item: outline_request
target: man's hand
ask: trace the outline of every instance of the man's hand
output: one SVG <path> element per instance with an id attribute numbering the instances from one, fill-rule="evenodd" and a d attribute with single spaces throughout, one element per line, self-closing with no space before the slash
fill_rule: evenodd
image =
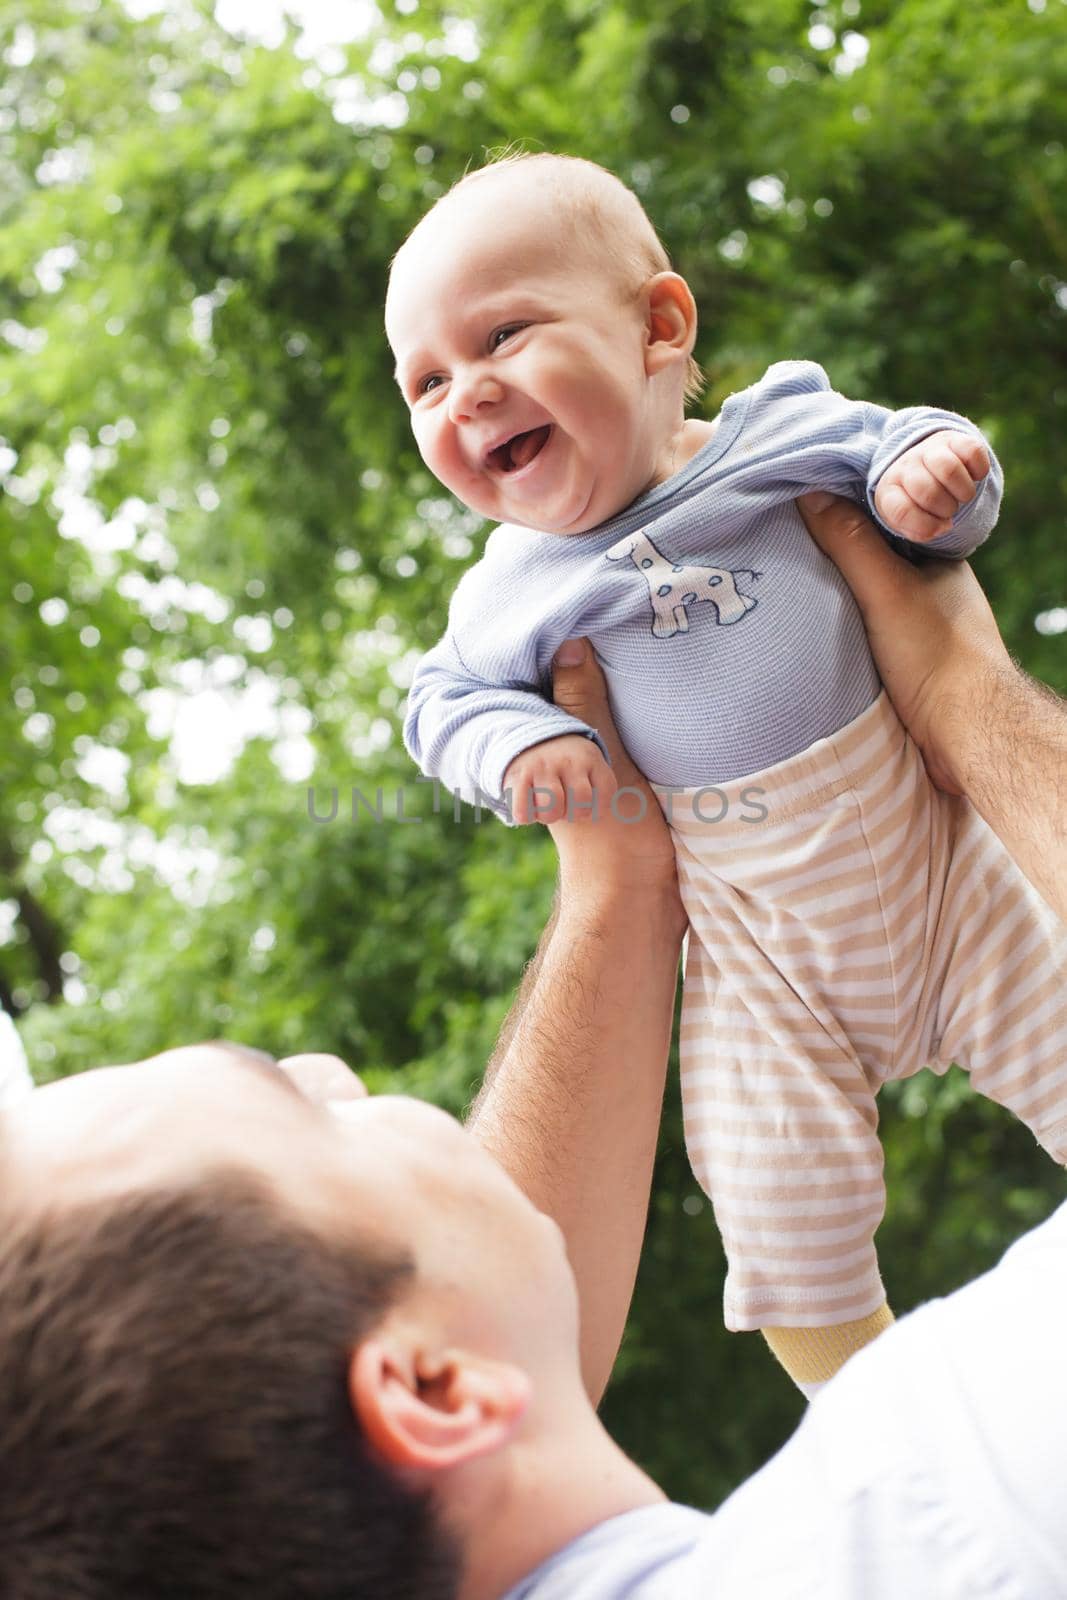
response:
<path id="1" fill-rule="evenodd" d="M 1007 653 L 988 602 L 967 563 L 929 560 L 917 568 L 894 554 L 866 516 L 853 503 L 816 492 L 797 502 L 813 539 L 837 565 L 859 604 L 879 673 L 901 719 L 919 747 L 933 782 L 950 793 L 964 793 L 1001 839 L 1025 874 L 1060 916 L 1067 920 L 1067 709 L 1057 696 L 1019 671 Z"/>
<path id="2" fill-rule="evenodd" d="M 608 804 L 601 804 L 596 824 L 586 828 L 563 819 L 550 828 L 560 859 L 561 881 L 565 890 L 583 885 L 662 892 L 671 902 L 673 920 L 682 932 L 686 921 L 679 902 L 673 845 L 663 813 L 646 779 L 634 765 L 619 738 L 609 706 L 604 678 L 587 640 L 568 640 L 558 651 L 553 664 L 553 695 L 556 705 L 597 730 L 609 750 L 616 787 Z"/>
<path id="3" fill-rule="evenodd" d="M 548 825 L 565 819 L 570 821 L 595 820 L 606 810 L 616 791 L 616 779 L 595 742 L 581 735 L 570 734 L 550 738 L 530 747 L 509 763 L 504 780 L 505 793 L 510 794 L 512 819 L 520 824 L 539 822 Z"/>
<path id="4" fill-rule="evenodd" d="M 943 430 L 932 434 L 903 453 L 884 473 L 875 491 L 874 501 L 879 517 L 894 532 L 914 542 L 926 542 L 950 530 L 956 513 L 974 498 L 977 488 L 990 469 L 989 452 L 980 440 L 959 431 Z"/>
<path id="5" fill-rule="evenodd" d="M 812 538 L 839 568 L 859 604 L 880 676 L 900 717 L 921 750 L 932 780 L 947 792 L 962 793 L 966 780 L 962 769 L 970 750 L 972 725 L 982 685 L 991 675 L 1016 673 L 982 589 L 966 562 L 929 560 L 915 567 L 895 554 L 864 513 L 852 502 L 818 493 L 802 497 L 798 504 Z"/>

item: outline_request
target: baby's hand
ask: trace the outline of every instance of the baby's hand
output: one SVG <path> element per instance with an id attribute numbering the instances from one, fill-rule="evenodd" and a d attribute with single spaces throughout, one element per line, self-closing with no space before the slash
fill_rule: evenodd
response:
<path id="1" fill-rule="evenodd" d="M 874 503 L 880 519 L 894 532 L 914 542 L 926 542 L 948 531 L 958 510 L 973 499 L 978 485 L 990 470 L 989 452 L 980 440 L 962 432 L 945 430 L 932 434 L 903 453 L 886 471 L 875 490 Z"/>
<path id="2" fill-rule="evenodd" d="M 512 761 L 505 774 L 505 789 L 510 792 L 511 815 L 520 824 L 535 822 L 547 824 L 565 820 L 595 820 L 617 791 L 616 781 L 611 769 L 594 741 L 580 735 L 561 735 L 534 745 Z"/>

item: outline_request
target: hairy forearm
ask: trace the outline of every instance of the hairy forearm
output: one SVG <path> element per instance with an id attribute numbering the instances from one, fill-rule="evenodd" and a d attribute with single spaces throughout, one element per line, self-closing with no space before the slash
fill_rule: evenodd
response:
<path id="1" fill-rule="evenodd" d="M 959 786 L 1002 841 L 1024 873 L 1062 919 L 1067 920 L 1067 704 L 1046 687 L 1007 665 L 989 671 L 955 702 L 947 731 L 954 747 L 953 764 Z"/>
<path id="2" fill-rule="evenodd" d="M 563 1231 L 579 1290 L 582 1325 L 582 1367 L 587 1389 L 596 1402 L 606 1388 L 628 1314 L 645 1226 L 670 1039 L 680 937 L 676 898 L 649 892 L 638 896 L 563 895 L 527 974 L 469 1118 L 469 1127 L 541 1210 L 552 1216 Z"/>

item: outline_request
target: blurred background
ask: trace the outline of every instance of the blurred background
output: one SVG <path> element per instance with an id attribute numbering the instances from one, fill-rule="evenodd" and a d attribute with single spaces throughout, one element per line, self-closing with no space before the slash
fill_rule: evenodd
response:
<path id="1" fill-rule="evenodd" d="M 975 563 L 1013 650 L 1029 671 L 1067 690 L 1067 117 L 1067 7 L 1062 0 L 832 0 L 589 0 L 323 1 L 282 12 L 269 0 L 152 4 L 147 0 L 0 0 L 0 1007 L 15 1021 L 38 1080 L 219 1035 L 282 1054 L 304 1047 L 340 1052 L 376 1086 L 408 1090 L 463 1110 L 551 905 L 555 858 L 547 837 L 430 809 L 398 738 L 412 661 L 442 630 L 449 593 L 485 532 L 428 477 L 414 451 L 381 328 L 386 265 L 411 225 L 466 167 L 513 140 L 604 162 L 637 191 L 700 304 L 705 416 L 781 357 L 817 359 L 844 393 L 898 406 L 924 401 L 966 412 L 990 434 L 1007 472 L 1003 522 Z M 711 1507 L 789 1434 L 801 1402 L 755 1335 L 726 1335 L 721 1322 L 722 1255 L 710 1210 L 688 1171 L 672 1089 L 634 1318 L 605 1411 L 607 1423 L 674 1497 Z M 898 1311 L 970 1277 L 1065 1194 L 1063 1177 L 1009 1117 L 974 1100 L 958 1072 L 923 1074 L 883 1096 L 890 1211 L 879 1242 L 891 1300 Z"/>

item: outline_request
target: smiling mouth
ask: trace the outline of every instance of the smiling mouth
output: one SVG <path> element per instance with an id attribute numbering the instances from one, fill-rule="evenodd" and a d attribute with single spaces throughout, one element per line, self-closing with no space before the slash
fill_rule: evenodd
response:
<path id="1" fill-rule="evenodd" d="M 491 451 L 488 458 L 490 464 L 497 470 L 506 474 L 515 472 L 529 465 L 541 451 L 546 443 L 551 430 L 548 424 L 537 428 L 519 433 Z"/>

